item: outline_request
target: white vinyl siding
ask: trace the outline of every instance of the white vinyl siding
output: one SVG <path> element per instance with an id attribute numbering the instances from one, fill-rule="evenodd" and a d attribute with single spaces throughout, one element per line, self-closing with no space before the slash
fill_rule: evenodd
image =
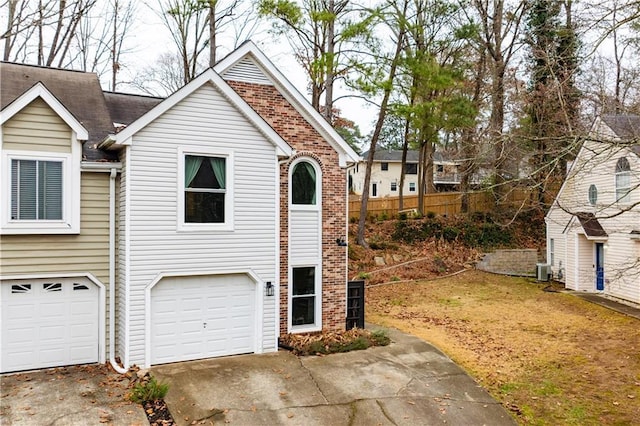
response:
<path id="1" fill-rule="evenodd" d="M 212 85 L 206 84 L 134 135 L 126 171 L 130 205 L 128 218 L 130 239 L 129 267 L 130 303 L 130 362 L 143 365 L 145 361 L 145 290 L 160 273 L 191 273 L 205 270 L 212 274 L 217 270 L 251 270 L 263 281 L 277 282 L 277 196 L 277 173 L 278 165 L 275 147 L 236 109 Z M 203 149 L 222 150 L 233 153 L 233 188 L 234 227 L 232 231 L 203 230 L 199 232 L 181 232 L 177 229 L 178 207 L 178 163 L 180 150 L 196 152 Z M 263 296 L 263 351 L 276 350 L 275 320 L 275 297 Z"/>
<path id="2" fill-rule="evenodd" d="M 594 252 L 595 242 L 586 238 L 578 220 L 574 218 L 570 225 L 571 215 L 564 210 L 575 213 L 580 212 L 593 213 L 608 234 L 607 239 L 599 241 L 605 243 L 604 257 L 605 293 L 609 295 L 640 304 L 640 284 L 637 261 L 640 246 L 640 242 L 629 237 L 631 231 L 640 229 L 640 209 L 636 207 L 630 208 L 637 199 L 638 174 L 634 171 L 640 170 L 640 160 L 636 154 L 625 148 L 607 143 L 591 141 L 587 142 L 579 154 L 557 199 L 561 207 L 554 204 L 547 215 L 547 241 L 554 237 L 556 264 L 565 256 L 564 268 L 566 272 L 565 284 L 567 288 L 580 291 L 596 292 L 594 269 L 595 258 Z M 629 181 L 631 205 L 617 202 L 616 184 L 621 182 L 616 176 L 616 163 L 623 157 L 628 160 L 631 171 Z M 589 188 L 593 185 L 598 189 L 597 203 L 593 204 L 589 202 Z M 553 273 L 559 268 L 557 264 Z"/>
<path id="3" fill-rule="evenodd" d="M 292 210 L 290 214 L 291 215 L 290 234 L 290 261 L 293 264 L 306 263 L 314 263 L 320 258 L 321 250 L 319 226 L 319 211 Z"/>

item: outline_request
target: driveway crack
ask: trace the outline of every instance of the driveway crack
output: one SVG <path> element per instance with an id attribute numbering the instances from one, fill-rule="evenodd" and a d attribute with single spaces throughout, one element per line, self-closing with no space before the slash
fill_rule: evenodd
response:
<path id="1" fill-rule="evenodd" d="M 311 370 L 306 367 L 301 358 L 297 356 L 297 358 L 299 362 L 301 367 L 306 371 L 313 383 L 316 388 L 324 401 L 325 404 L 329 404 L 328 400 L 322 391 L 319 385 L 319 384 L 312 373 Z"/>
<path id="2" fill-rule="evenodd" d="M 376 399 L 375 401 L 378 406 L 385 417 L 391 424 L 396 425 L 398 424 L 389 416 L 389 415 L 386 411 L 380 400 Z"/>

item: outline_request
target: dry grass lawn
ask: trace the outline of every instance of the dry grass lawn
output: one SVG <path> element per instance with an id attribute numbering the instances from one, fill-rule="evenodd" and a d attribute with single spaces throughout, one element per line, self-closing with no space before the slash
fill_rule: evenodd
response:
<path id="1" fill-rule="evenodd" d="M 587 302 L 569 294 L 542 291 L 544 285 L 533 280 L 500 276 L 474 271 L 469 271 L 455 276 L 437 280 L 412 283 L 399 283 L 367 288 L 367 321 L 399 329 L 420 337 L 438 347 L 471 374 L 523 424 L 548 425 L 572 424 L 581 425 L 640 425 L 640 321 Z"/>

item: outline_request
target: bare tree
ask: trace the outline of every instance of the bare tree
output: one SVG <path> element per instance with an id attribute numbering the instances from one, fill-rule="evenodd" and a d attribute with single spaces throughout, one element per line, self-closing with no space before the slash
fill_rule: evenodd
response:
<path id="1" fill-rule="evenodd" d="M 14 60 L 24 62 L 34 62 L 39 65 L 64 67 L 68 65 L 70 51 L 79 25 L 95 5 L 97 0 L 40 0 L 36 1 L 21 0 L 8 0 L 2 6 L 6 8 L 8 18 L 5 32 L 2 37 L 4 41 L 4 49 L 3 56 L 4 60 Z"/>
<path id="2" fill-rule="evenodd" d="M 72 67 L 85 71 L 96 72 L 100 77 L 108 75 L 110 90 L 116 91 L 118 82 L 118 73 L 123 66 L 123 56 L 131 51 L 123 46 L 135 21 L 136 9 L 136 3 L 130 0 L 111 0 L 107 3 L 104 3 L 101 9 L 94 8 L 90 14 L 79 24 L 76 36 L 76 43 L 75 56 L 70 56 L 70 62 Z"/>

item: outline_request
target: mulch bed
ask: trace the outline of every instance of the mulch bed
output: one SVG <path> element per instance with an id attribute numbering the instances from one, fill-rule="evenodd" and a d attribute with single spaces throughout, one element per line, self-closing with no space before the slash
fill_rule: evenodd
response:
<path id="1" fill-rule="evenodd" d="M 150 401 L 143 404 L 144 409 L 148 419 L 151 426 L 172 426 L 176 424 L 164 400 L 156 400 L 154 401 Z"/>

